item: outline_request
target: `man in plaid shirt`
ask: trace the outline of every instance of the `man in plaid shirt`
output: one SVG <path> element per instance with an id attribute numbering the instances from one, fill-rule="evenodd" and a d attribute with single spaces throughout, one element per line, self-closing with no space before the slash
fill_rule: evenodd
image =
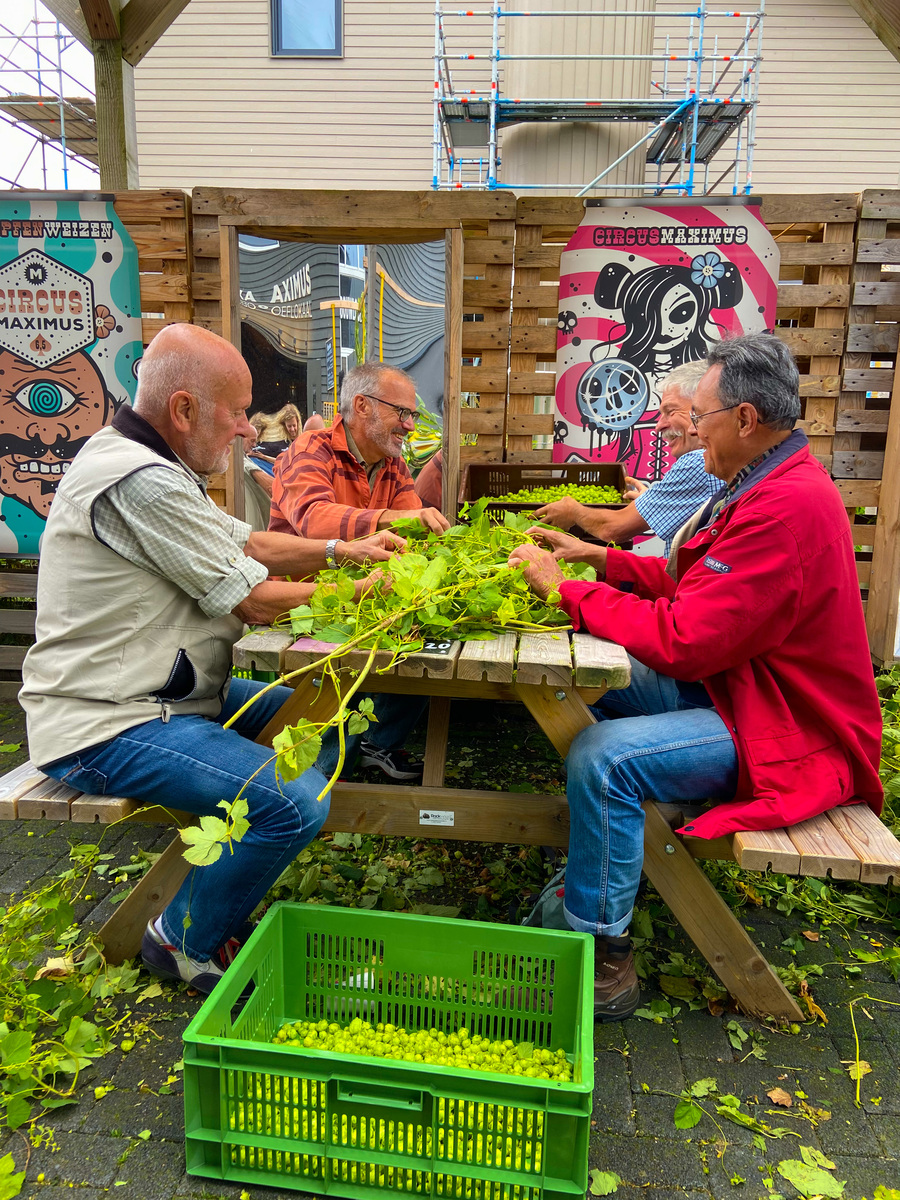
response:
<path id="1" fill-rule="evenodd" d="M 275 463 L 269 530 L 305 536 L 352 540 L 389 527 L 397 518 L 418 517 L 426 528 L 440 534 L 450 525 L 437 508 L 423 507 L 415 491 L 412 476 L 402 456 L 403 441 L 417 421 L 415 381 L 405 372 L 388 364 L 366 363 L 352 369 L 345 377 L 341 389 L 340 410 L 331 428 L 303 433 Z"/>
<path id="2" fill-rule="evenodd" d="M 366 363 L 351 369 L 342 382 L 339 412 L 331 428 L 303 433 L 275 463 L 269 531 L 330 539 L 326 545 L 367 536 L 386 529 L 397 519 L 415 517 L 430 531 L 443 534 L 450 524 L 436 507 L 423 507 L 402 454 L 403 442 L 417 420 L 415 381 L 404 371 L 388 364 Z M 426 707 L 427 700 L 404 696 L 381 695 L 374 697 L 376 721 L 366 739 L 347 736 L 345 770 L 350 772 L 358 755 L 363 766 L 377 767 L 392 780 L 419 781 L 424 763 L 410 759 L 401 746 Z M 334 730 L 325 739 L 317 766 L 329 778 L 338 761 L 338 740 Z"/>

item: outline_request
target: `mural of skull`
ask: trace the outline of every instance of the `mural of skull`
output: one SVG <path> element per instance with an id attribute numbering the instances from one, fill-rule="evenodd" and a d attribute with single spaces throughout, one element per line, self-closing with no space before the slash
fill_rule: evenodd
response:
<path id="1" fill-rule="evenodd" d="M 41 518 L 46 518 L 52 498 L 61 479 L 75 455 L 89 437 L 109 422 L 114 414 L 114 404 L 106 389 L 102 375 L 88 354 L 79 349 L 53 364 L 32 365 L 8 350 L 0 349 L 0 496 L 12 497 Z"/>

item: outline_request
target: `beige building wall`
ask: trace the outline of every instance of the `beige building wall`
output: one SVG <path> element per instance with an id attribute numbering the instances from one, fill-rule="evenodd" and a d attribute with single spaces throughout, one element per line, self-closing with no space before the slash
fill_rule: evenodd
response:
<path id="1" fill-rule="evenodd" d="M 141 187 L 230 186 L 320 188 L 429 188 L 432 180 L 432 115 L 434 28 L 432 0 L 344 0 L 344 56 L 340 58 L 270 58 L 269 0 L 192 0 L 134 72 Z"/>
<path id="2" fill-rule="evenodd" d="M 135 71 L 141 187 L 194 186 L 427 189 L 432 179 L 433 7 L 431 0 L 345 0 L 343 59 L 270 58 L 269 0 L 193 0 Z M 900 184 L 900 66 L 845 0 L 767 0 L 754 180 L 754 191 L 839 191 Z M 592 177 L 598 137 L 588 128 L 578 137 L 564 130 L 559 140 L 558 178 Z M 456 81 L 483 90 L 489 63 L 451 63 Z M 462 44 L 475 53 L 485 53 L 489 24 L 463 20 Z M 663 10 L 683 6 L 680 0 L 658 0 L 656 44 L 660 47 L 667 25 Z M 538 148 L 535 135 L 518 132 L 525 159 Z M 541 173 L 553 168 L 543 145 Z M 563 72 L 546 86 L 564 86 Z"/>

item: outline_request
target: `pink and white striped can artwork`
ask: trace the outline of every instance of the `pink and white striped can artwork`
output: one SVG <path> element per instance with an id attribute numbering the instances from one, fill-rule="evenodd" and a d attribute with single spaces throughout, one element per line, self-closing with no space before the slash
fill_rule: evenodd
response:
<path id="1" fill-rule="evenodd" d="M 700 203 L 693 199 L 666 199 L 651 205 L 622 200 L 586 201 L 585 217 L 561 254 L 556 374 L 556 413 L 553 454 L 554 462 L 624 462 L 628 474 L 647 481 L 659 479 L 672 463 L 665 442 L 653 433 L 665 376 L 680 364 L 705 358 L 711 344 L 729 336 L 771 329 L 774 325 L 780 256 L 777 245 L 760 217 L 758 198 L 729 197 Z"/>

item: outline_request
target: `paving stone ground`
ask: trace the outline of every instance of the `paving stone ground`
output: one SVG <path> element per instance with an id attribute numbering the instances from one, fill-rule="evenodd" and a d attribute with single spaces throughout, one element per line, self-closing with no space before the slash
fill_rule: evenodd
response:
<path id="1" fill-rule="evenodd" d="M 823 976 L 813 980 L 813 993 L 828 1017 L 828 1025 L 804 1026 L 796 1037 L 741 1018 L 741 1026 L 752 1035 L 740 1052 L 732 1046 L 726 1026 L 736 1014 L 712 1015 L 683 1006 L 677 1016 L 656 1023 L 639 1017 L 595 1029 L 596 1082 L 589 1149 L 589 1166 L 618 1174 L 622 1181 L 616 1194 L 622 1200 L 726 1200 L 770 1200 L 774 1192 L 789 1200 L 801 1194 L 776 1171 L 779 1161 L 799 1158 L 801 1144 L 828 1156 L 849 1200 L 872 1200 L 877 1186 L 900 1189 L 900 988 L 881 965 L 862 963 L 860 975 L 847 974 L 852 947 L 871 947 L 871 938 L 890 946 L 883 925 L 862 925 L 849 937 L 831 929 L 802 957 L 822 964 Z M 53 1134 L 36 1148 L 17 1132 L 0 1138 L 0 1155 L 10 1152 L 27 1177 L 21 1195 L 32 1200 L 100 1200 L 180 1200 L 214 1198 L 269 1200 L 290 1194 L 284 1190 L 191 1177 L 185 1173 L 183 1088 L 180 1064 L 183 1031 L 200 1006 L 200 999 L 175 986 L 134 1008 L 148 1027 L 129 1052 L 116 1049 L 81 1075 L 78 1104 L 56 1111 L 47 1123 Z M 70 841 L 102 838 L 123 864 L 139 849 L 162 850 L 172 837 L 171 830 L 149 824 L 108 829 L 64 823 L 18 821 L 0 824 L 0 901 L 66 866 Z M 673 1117 L 679 1092 L 704 1078 L 716 1079 L 719 1091 L 739 1097 L 743 1111 L 790 1134 L 777 1139 L 763 1138 L 716 1115 L 714 1103 L 704 1102 L 707 1113 L 693 1129 L 676 1129 Z M 776 964 L 785 965 L 792 957 L 783 943 L 809 927 L 807 921 L 764 910 L 752 911 L 754 936 Z M 100 926 L 113 909 L 109 896 L 122 888 L 99 880 L 77 915 L 90 927 Z M 854 1005 L 861 1057 L 872 1067 L 861 1083 L 859 1107 L 845 1063 L 856 1058 L 849 1002 L 859 996 L 874 997 Z M 524 1191 L 518 1196 L 472 1192 L 471 1200 L 541 1200 L 537 1193 Z M 778 1110 L 765 1094 L 777 1086 L 791 1095 L 792 1108 Z M 0 714 L 0 734 L 9 741 L 16 731 Z M 97 1100 L 93 1090 L 101 1085 L 113 1088 Z M 763 1057 L 747 1054 L 757 1044 Z M 662 997 L 651 989 L 644 1001 Z"/>

